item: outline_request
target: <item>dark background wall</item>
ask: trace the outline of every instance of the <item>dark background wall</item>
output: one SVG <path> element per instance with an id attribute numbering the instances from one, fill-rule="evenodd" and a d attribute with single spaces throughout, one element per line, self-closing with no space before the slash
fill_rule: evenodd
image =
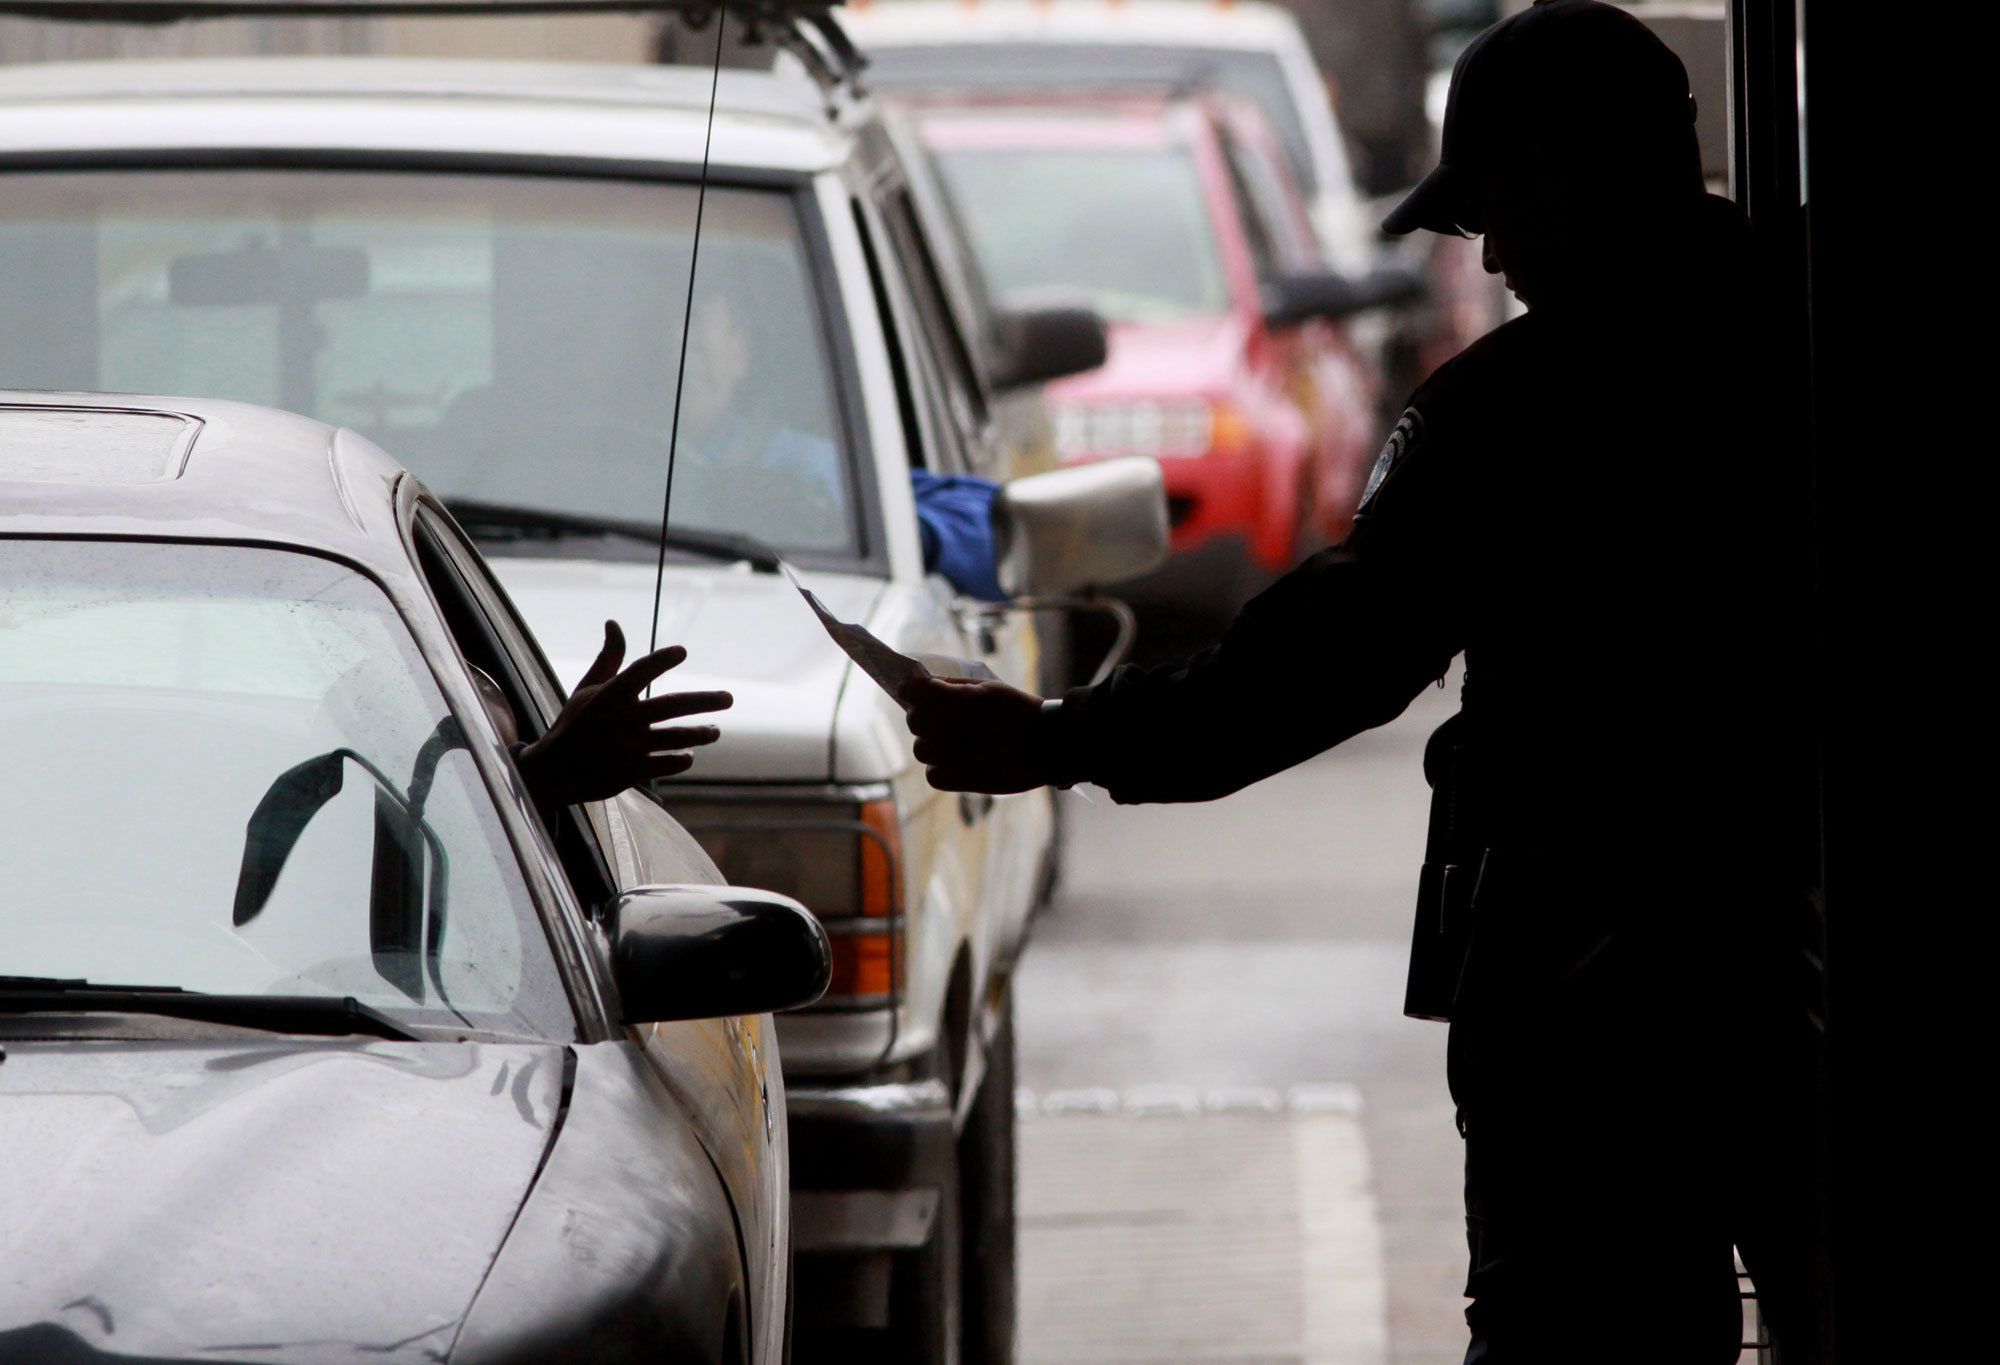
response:
<path id="1" fill-rule="evenodd" d="M 1414 181 L 1429 167 L 1430 137 L 1424 117 L 1424 84 L 1428 73 L 1426 23 L 1417 0 L 1281 0 L 1298 19 L 1319 66 L 1326 75 L 1364 193 L 1383 195 Z"/>

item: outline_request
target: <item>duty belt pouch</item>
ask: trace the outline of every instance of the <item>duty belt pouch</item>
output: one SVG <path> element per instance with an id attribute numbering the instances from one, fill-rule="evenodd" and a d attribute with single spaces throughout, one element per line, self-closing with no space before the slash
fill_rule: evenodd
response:
<path id="1" fill-rule="evenodd" d="M 1434 735 L 1425 755 L 1425 771 L 1433 786 L 1425 860 L 1420 874 L 1404 1006 L 1407 1017 L 1448 1023 L 1451 1018 L 1470 941 L 1475 894 L 1488 855 L 1472 825 L 1466 784 L 1469 777 L 1465 746 L 1457 740 L 1461 718 L 1455 717 Z"/>

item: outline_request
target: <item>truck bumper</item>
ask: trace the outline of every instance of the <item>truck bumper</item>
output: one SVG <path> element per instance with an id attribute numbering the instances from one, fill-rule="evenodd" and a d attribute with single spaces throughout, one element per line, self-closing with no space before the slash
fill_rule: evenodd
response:
<path id="1" fill-rule="evenodd" d="M 848 1253 L 915 1248 L 927 1241 L 941 1183 L 956 1178 L 955 1136 L 949 1092 L 940 1080 L 907 1083 L 843 1086 L 788 1082 L 787 1097 L 795 1248 L 802 1253 Z"/>
<path id="2" fill-rule="evenodd" d="M 946 1181 L 956 1180 L 955 1137 L 949 1091 L 940 1080 L 909 1083 L 847 1086 L 787 1082 L 796 1316 L 803 1331 L 833 1327 L 881 1330 L 890 1325 L 891 1291 L 900 1257 L 924 1247 L 937 1232 L 939 1204 Z"/>

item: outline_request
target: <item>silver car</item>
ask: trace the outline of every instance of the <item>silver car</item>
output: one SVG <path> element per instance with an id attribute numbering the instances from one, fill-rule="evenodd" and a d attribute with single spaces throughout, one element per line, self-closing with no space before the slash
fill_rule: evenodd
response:
<path id="1" fill-rule="evenodd" d="M 0 1245 L 0 1363 L 114 1359 L 288 1362 L 654 1360 L 779 1365 L 788 1344 L 787 1120 L 771 1017 L 823 990 L 830 960 L 824 932 L 795 901 L 723 886 L 713 862 L 652 797 L 634 791 L 540 817 L 505 746 L 512 733 L 535 739 L 561 708 L 562 689 L 478 553 L 419 483 L 369 441 L 315 421 L 230 402 L 0 393 L 0 864 Z"/>

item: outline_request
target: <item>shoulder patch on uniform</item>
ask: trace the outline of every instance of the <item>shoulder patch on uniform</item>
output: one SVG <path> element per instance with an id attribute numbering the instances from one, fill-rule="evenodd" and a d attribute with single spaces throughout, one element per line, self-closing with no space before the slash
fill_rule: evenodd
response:
<path id="1" fill-rule="evenodd" d="M 1356 512 L 1366 511 L 1382 487 L 1420 440 L 1424 425 L 1422 415 L 1414 408 L 1406 408 L 1373 465 Z"/>

